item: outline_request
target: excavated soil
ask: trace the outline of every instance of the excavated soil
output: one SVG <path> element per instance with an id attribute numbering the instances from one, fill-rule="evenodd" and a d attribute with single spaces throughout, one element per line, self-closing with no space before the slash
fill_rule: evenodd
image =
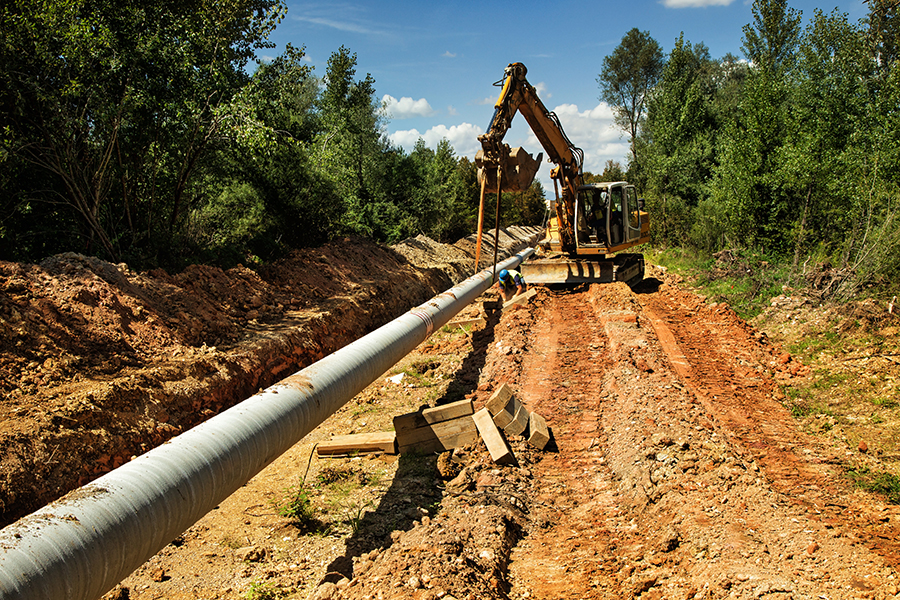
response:
<path id="1" fill-rule="evenodd" d="M 493 290 L 465 311 L 465 317 L 484 316 L 484 325 L 440 331 L 124 581 L 108 598 L 315 598 L 319 599 L 694 598 L 895 598 L 900 588 L 900 508 L 875 495 L 853 488 L 841 473 L 855 449 L 807 431 L 785 408 L 781 388 L 810 378 L 810 370 L 723 304 L 710 304 L 653 269 L 634 291 L 621 283 L 562 289 L 540 287 L 528 307 L 500 313 Z M 517 458 L 514 465 L 494 465 L 482 443 L 445 455 L 317 457 L 315 445 L 335 434 L 390 430 L 395 415 L 468 397 L 480 407 L 501 383 L 507 383 L 528 408 L 544 416 L 554 435 L 549 448 L 540 452 L 513 435 L 508 440 Z M 48 397 L 49 408 L 28 401 L 29 391 L 11 397 L 5 413 L 38 417 L 17 437 L 50 455 L 61 431 L 108 441 L 99 451 L 111 465 L 127 458 L 124 433 L 103 433 L 145 419 L 183 429 L 196 412 L 188 384 L 174 376 L 159 382 L 136 376 L 145 405 L 124 409 L 132 353 L 122 349 L 119 363 L 107 376 L 118 385 L 119 409 L 108 393 Z M 166 359 L 200 382 L 227 380 L 224 341 L 195 346 L 212 331 L 207 323 L 190 344 L 157 347 L 181 352 Z M 350 240 L 328 250 L 355 255 L 322 279 L 322 284 L 370 289 L 381 279 L 355 280 L 361 244 Z M 304 289 L 299 267 L 254 273 L 275 290 L 260 306 L 286 306 L 287 290 Z M 345 311 L 354 324 L 370 311 L 392 312 L 378 303 L 400 286 L 386 285 Z M 289 326 L 257 309 L 258 338 L 283 340 Z M 276 348 L 251 371 L 260 379 L 274 368 L 282 377 L 294 366 Z M 415 280 L 453 269 L 443 265 L 424 272 L 385 260 L 378 269 Z M 151 408 L 166 389 L 183 390 L 183 409 L 167 401 L 165 422 Z M 80 457 L 59 454 L 50 460 L 76 464 L 58 469 L 98 468 L 97 454 Z M 14 306 L 42 306 L 31 286 L 10 293 Z M 36 391 L 53 366 L 34 359 L 28 373 Z M 335 325 L 332 317 L 320 318 L 330 337 L 352 338 L 352 325 Z M 302 488 L 304 514 L 283 510 Z M 47 353 L 66 351 L 88 366 L 90 352 L 56 347 Z M 70 426 L 58 413 L 72 420 L 85 413 L 96 419 L 87 425 Z M 254 311 L 253 303 L 235 292 L 232 307 Z M 321 340 L 309 336 L 310 358 L 326 351 Z M 128 304 L 120 295 L 95 304 L 103 308 Z M 410 247 L 428 257 L 431 243 L 420 239 Z M 97 387 L 98 375 L 64 384 Z M 126 342 L 141 357 L 143 334 Z M 77 413 L 73 396 L 94 406 Z M 134 283 L 136 298 L 153 287 Z M 18 426 L 6 415 L 3 432 Z M 35 313 L 14 308 L 22 321 Z M 156 319 L 179 319 L 175 309 Z M 216 369 L 186 368 L 196 362 Z"/>
<path id="2" fill-rule="evenodd" d="M 37 265 L 0 262 L 0 510 L 0 521 L 5 525 L 101 475 L 332 352 L 448 288 L 472 272 L 473 243 L 469 240 L 446 246 L 421 237 L 407 240 L 390 249 L 362 239 L 343 239 L 318 249 L 299 250 L 277 263 L 254 270 L 241 266 L 224 271 L 210 266 L 193 266 L 174 276 L 160 269 L 145 273 L 73 253 L 54 256 Z M 501 256 L 520 250 L 537 233 L 534 228 L 513 228 L 500 236 Z M 493 252 L 492 240 L 486 240 L 486 251 Z"/>

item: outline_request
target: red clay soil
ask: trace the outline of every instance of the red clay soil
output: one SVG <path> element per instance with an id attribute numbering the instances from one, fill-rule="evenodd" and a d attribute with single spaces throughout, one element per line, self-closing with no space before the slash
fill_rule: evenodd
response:
<path id="1" fill-rule="evenodd" d="M 50 257 L 37 265 L 0 262 L 0 500 L 0 524 L 5 525 L 84 484 L 337 349 L 452 286 L 472 271 L 471 240 L 449 246 L 416 237 L 390 249 L 362 239 L 346 238 L 320 248 L 295 251 L 287 258 L 255 270 L 240 265 L 227 271 L 198 264 L 174 276 L 160 269 L 145 273 L 73 253 Z M 514 228 L 500 237 L 502 256 L 518 250 L 536 229 Z M 413 265 L 407 257 L 420 258 L 425 247 L 429 258 Z"/>
<path id="2" fill-rule="evenodd" d="M 840 472 L 848 450 L 802 432 L 779 400 L 779 386 L 805 376 L 808 369 L 722 304 L 710 304 L 658 273 L 633 290 L 621 283 L 558 289 L 540 287 L 528 307 L 501 313 L 490 309 L 496 292 L 484 296 L 486 323 L 470 333 L 440 332 L 421 346 L 404 370 L 415 382 L 396 386 L 381 379 L 127 579 L 110 598 L 268 598 L 461 600 L 523 598 L 640 598 L 891 599 L 900 592 L 900 511 L 879 496 L 853 489 Z M 139 275 L 76 257 L 37 267 L 4 265 L 3 334 L 17 351 L 3 353 L 4 385 L 2 459 L 7 516 L 26 507 L 15 495 L 30 468 L 45 481 L 86 480 L 151 443 L 182 430 L 231 401 L 235 392 L 216 394 L 240 374 L 243 394 L 330 350 L 324 340 L 339 344 L 403 309 L 383 299 L 396 291 L 374 272 L 414 282 L 400 294 L 413 305 L 448 267 L 419 272 L 389 252 L 348 240 L 319 255 L 313 251 L 272 271 L 237 270 L 226 279 L 200 268 L 179 277 Z M 507 438 L 518 460 L 514 465 L 494 465 L 481 442 L 454 457 L 346 458 L 313 462 L 314 443 L 338 432 L 387 430 L 392 415 L 466 394 L 480 407 L 502 382 L 549 423 L 554 437 L 548 450 L 540 453 L 515 435 Z M 317 474 L 341 472 L 382 483 L 364 490 L 370 496 L 327 509 L 357 508 L 349 530 L 305 530 L 271 512 L 272 491 L 305 476 L 312 463 Z M 89 340 L 67 332 L 80 315 L 107 323 Z M 314 260 L 322 275 L 291 267 Z M 442 479 L 427 467 L 436 460 Z M 86 453 L 69 457 L 80 443 Z M 113 349 L 99 356 L 90 348 Z M 143 367 L 150 355 L 161 360 Z"/>

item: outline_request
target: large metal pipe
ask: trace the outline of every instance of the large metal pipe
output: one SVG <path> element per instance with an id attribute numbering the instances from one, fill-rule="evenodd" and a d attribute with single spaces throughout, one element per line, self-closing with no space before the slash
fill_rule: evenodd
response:
<path id="1" fill-rule="evenodd" d="M 487 289 L 492 283 L 492 270 L 485 270 L 334 353 L 85 486 L 0 531 L 0 598 L 89 600 L 100 597 L 325 420 Z M 531 247 L 501 263 L 501 268 L 513 269 L 532 253 Z"/>

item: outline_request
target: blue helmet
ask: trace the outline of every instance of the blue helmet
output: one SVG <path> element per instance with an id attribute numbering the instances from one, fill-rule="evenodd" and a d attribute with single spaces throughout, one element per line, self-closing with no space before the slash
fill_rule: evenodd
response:
<path id="1" fill-rule="evenodd" d="M 498 275 L 500 280 L 504 280 L 508 277 L 509 273 L 508 270 L 504 269 L 500 271 Z"/>

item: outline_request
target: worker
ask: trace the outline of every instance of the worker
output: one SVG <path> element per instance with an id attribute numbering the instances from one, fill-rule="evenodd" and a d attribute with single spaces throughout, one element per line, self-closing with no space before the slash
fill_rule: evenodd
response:
<path id="1" fill-rule="evenodd" d="M 521 273 L 515 270 L 510 270 L 502 269 L 498 275 L 498 286 L 505 302 L 510 300 L 514 297 L 525 292 L 527 288 L 525 280 Z"/>

